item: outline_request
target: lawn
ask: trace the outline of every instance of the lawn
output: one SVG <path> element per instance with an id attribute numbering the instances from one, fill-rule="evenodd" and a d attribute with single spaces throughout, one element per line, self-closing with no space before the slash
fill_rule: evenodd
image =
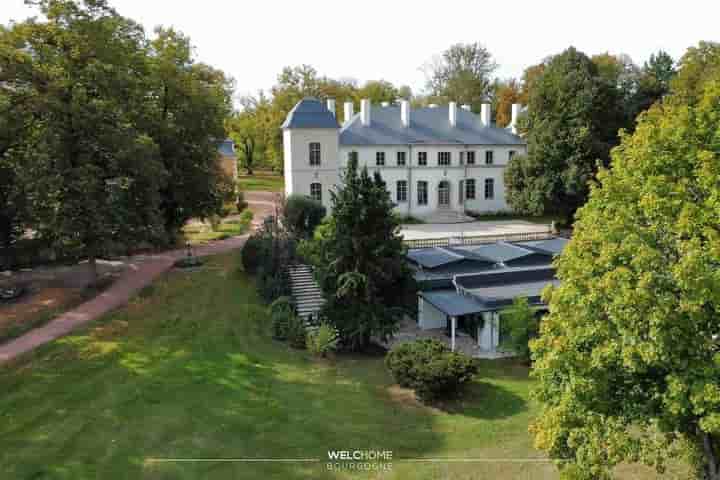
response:
<path id="1" fill-rule="evenodd" d="M 526 425 L 536 410 L 527 397 L 532 384 L 524 367 L 505 362 L 483 362 L 481 378 L 464 398 L 439 410 L 418 405 L 408 391 L 394 387 L 379 356 L 344 356 L 322 362 L 270 339 L 268 315 L 257 297 L 252 281 L 240 271 L 237 253 L 211 258 L 202 270 L 190 273 L 175 271 L 141 292 L 126 308 L 116 311 L 82 331 L 43 347 L 29 357 L 0 370 L 0 479 L 227 479 L 384 478 L 531 479 L 557 478 L 554 467 L 541 463 L 502 462 L 478 463 L 419 463 L 403 459 L 424 458 L 477 458 L 504 459 L 541 458 L 532 448 Z M 325 465 L 328 449 L 380 449 L 393 451 L 392 470 L 382 473 L 329 472 Z M 253 462 L 153 463 L 150 458 L 320 458 L 320 462 Z M 643 469 L 631 468 L 622 478 L 655 478 Z"/>
<path id="2" fill-rule="evenodd" d="M 268 172 L 256 172 L 252 175 L 238 175 L 238 185 L 241 191 L 264 191 L 279 192 L 284 190 L 284 176 Z"/>
<path id="3" fill-rule="evenodd" d="M 213 228 L 209 222 L 191 222 L 182 229 L 184 240 L 194 245 L 206 243 L 210 241 L 219 240 L 241 235 L 247 233 L 251 226 L 252 216 L 248 213 L 243 217 L 239 215 L 234 215 L 221 221 L 217 228 Z"/>

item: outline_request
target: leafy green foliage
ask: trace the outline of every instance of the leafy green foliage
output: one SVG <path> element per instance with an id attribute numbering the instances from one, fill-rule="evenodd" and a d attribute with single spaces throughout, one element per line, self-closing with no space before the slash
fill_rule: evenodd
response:
<path id="1" fill-rule="evenodd" d="M 307 347 L 307 327 L 304 320 L 291 312 L 289 316 L 287 316 L 287 324 L 286 337 L 289 344 L 292 348 L 303 349 Z"/>
<path id="2" fill-rule="evenodd" d="M 339 332 L 335 327 L 327 323 L 321 323 L 318 327 L 308 330 L 306 337 L 306 344 L 308 351 L 317 356 L 324 357 L 329 353 L 337 349 L 340 341 Z"/>
<path id="3" fill-rule="evenodd" d="M 273 338 L 280 340 L 286 340 L 288 336 L 289 325 L 292 320 L 293 312 L 290 297 L 282 296 L 273 301 L 269 306 L 269 310 L 273 328 Z"/>
<path id="4" fill-rule="evenodd" d="M 511 307 L 502 312 L 501 317 L 501 326 L 506 332 L 507 338 L 505 346 L 515 352 L 520 359 L 527 363 L 531 361 L 529 342 L 537 336 L 539 328 L 539 321 L 535 313 L 528 303 L 527 299 L 523 297 L 518 297 L 514 301 Z"/>
<path id="5" fill-rule="evenodd" d="M 286 269 L 287 265 L 295 261 L 296 253 L 296 241 L 288 233 L 274 215 L 265 219 L 263 226 L 247 239 L 241 255 L 243 266 L 246 272 L 257 275 L 257 286 L 262 297 L 270 303 L 278 297 L 290 294 L 290 281 Z"/>
<path id="6" fill-rule="evenodd" d="M 613 153 L 612 169 L 599 172 L 599 185 L 592 190 L 588 203 L 578 213 L 573 237 L 558 262 L 558 275 L 562 283 L 547 294 L 550 311 L 541 324 L 539 338 L 532 343 L 535 376 L 540 383 L 535 393 L 542 411 L 533 425 L 536 445 L 561 462 L 565 477 L 584 479 L 610 478 L 611 468 L 622 462 L 642 462 L 662 470 L 669 459 L 684 451 L 694 460 L 699 478 L 720 479 L 720 359 L 717 340 L 720 329 L 720 104 L 720 75 L 705 79 L 704 94 L 688 105 L 686 88 L 642 115 L 634 135 L 624 135 L 620 146 Z"/>
<path id="7" fill-rule="evenodd" d="M 387 354 L 385 362 L 386 366 L 400 386 L 414 389 L 417 395 L 424 401 L 430 401 L 452 397 L 478 373 L 478 367 L 472 358 L 450 350 L 444 343 L 434 339 L 423 339 L 415 341 L 400 343 Z"/>
<path id="8" fill-rule="evenodd" d="M 430 93 L 430 100 L 444 103 L 455 101 L 461 104 L 470 105 L 473 111 L 479 112 L 482 104 L 489 98 L 492 86 L 491 77 L 497 66 L 488 50 L 478 42 L 465 44 L 460 43 L 452 45 L 438 57 L 434 58 L 425 68 L 427 79 L 427 87 Z"/>
<path id="9" fill-rule="evenodd" d="M 560 212 L 569 220 L 577 208 L 585 202 L 588 191 L 588 183 L 594 178 L 598 163 L 608 165 L 610 148 L 617 144 L 620 115 L 617 89 L 602 78 L 596 66 L 587 56 L 572 47 L 550 59 L 544 67 L 541 75 L 534 80 L 529 96 L 528 113 L 525 117 L 522 129 L 527 131 L 528 155 L 516 156 L 508 165 L 505 175 L 508 203 L 516 212 L 537 215 Z"/>
<path id="10" fill-rule="evenodd" d="M 399 221 L 393 213 L 393 204 L 384 182 L 377 173 L 371 178 L 365 167 L 358 173 L 357 162 L 351 161 L 344 173 L 340 190 L 331 193 L 333 216 L 317 229 L 313 240 L 305 243 L 302 249 L 303 256 L 315 266 L 316 277 L 327 299 L 323 316 L 339 330 L 344 346 L 355 351 L 367 347 L 373 335 L 385 338 L 395 331 L 405 309 L 408 297 L 414 293 L 412 276 L 404 260 L 404 249 L 399 232 Z"/>
<path id="11" fill-rule="evenodd" d="M 283 224 L 296 238 L 303 239 L 311 238 L 316 228 L 321 222 L 326 214 L 326 209 L 322 204 L 305 195 L 297 194 L 291 194 L 285 201 L 283 208 Z"/>

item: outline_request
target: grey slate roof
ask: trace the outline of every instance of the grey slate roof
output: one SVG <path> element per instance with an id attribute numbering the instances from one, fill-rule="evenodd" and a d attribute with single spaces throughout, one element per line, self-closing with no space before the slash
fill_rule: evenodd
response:
<path id="1" fill-rule="evenodd" d="M 444 106 L 410 109 L 410 127 L 402 127 L 399 105 L 384 107 L 373 105 L 371 111 L 371 121 L 369 126 L 362 126 L 359 112 L 343 125 L 340 134 L 340 145 L 396 145 L 419 144 L 456 144 L 479 145 L 525 145 L 525 141 L 520 137 L 503 128 L 483 126 L 479 116 L 458 107 L 457 112 L 457 126 L 450 127 L 448 106 Z"/>
<path id="2" fill-rule="evenodd" d="M 218 147 L 218 150 L 221 155 L 231 157 L 235 157 L 236 155 L 234 149 L 234 143 L 230 138 L 225 140 L 221 141 Z"/>
<path id="3" fill-rule="evenodd" d="M 336 118 L 327 108 L 324 103 L 316 98 L 310 97 L 306 97 L 297 103 L 293 109 L 288 114 L 285 121 L 281 127 L 282 129 L 291 128 L 339 128 Z"/>

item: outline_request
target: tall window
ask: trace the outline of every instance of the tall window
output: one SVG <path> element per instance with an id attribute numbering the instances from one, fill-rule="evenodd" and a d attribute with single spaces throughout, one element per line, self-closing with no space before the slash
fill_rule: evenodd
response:
<path id="1" fill-rule="evenodd" d="M 309 162 L 311 166 L 316 166 L 320 165 L 321 161 L 321 147 L 319 142 L 311 142 L 309 145 Z"/>
<path id="2" fill-rule="evenodd" d="M 407 185 L 408 187 L 407 181 L 401 180 L 396 182 L 396 196 L 397 202 L 407 202 Z"/>
<path id="3" fill-rule="evenodd" d="M 357 162 L 358 160 L 358 152 L 356 151 L 352 151 L 348 152 L 348 162 L 353 161 Z"/>
<path id="4" fill-rule="evenodd" d="M 487 199 L 494 199 L 494 179 L 490 178 L 486 179 L 485 178 L 484 193 L 484 198 Z"/>
<path id="5" fill-rule="evenodd" d="M 508 159 L 509 161 L 513 159 L 516 154 L 516 151 L 512 150 L 511 149 L 508 153 Z"/>
<path id="6" fill-rule="evenodd" d="M 310 197 L 314 200 L 319 201 L 317 202 L 322 202 L 322 187 L 320 183 L 311 183 L 310 186 Z"/>
<path id="7" fill-rule="evenodd" d="M 397 154 L 397 165 L 400 166 L 405 166 L 406 162 L 406 152 L 402 151 L 398 151 Z"/>
<path id="8" fill-rule="evenodd" d="M 449 166 L 451 162 L 451 153 L 449 152 L 438 152 L 438 165 L 445 166 Z"/>
<path id="9" fill-rule="evenodd" d="M 421 166 L 426 166 L 427 164 L 427 152 L 418 152 L 418 165 Z"/>
<path id="10" fill-rule="evenodd" d="M 428 205 L 428 185 L 426 181 L 418 181 L 417 188 L 417 199 L 418 205 Z"/>
<path id="11" fill-rule="evenodd" d="M 466 163 L 469 165 L 474 165 L 475 163 L 475 151 L 467 151 L 466 154 Z"/>
<path id="12" fill-rule="evenodd" d="M 384 166 L 385 164 L 385 152 L 376 152 L 376 165 L 379 166 Z"/>
<path id="13" fill-rule="evenodd" d="M 476 197 L 476 190 L 475 179 L 466 179 L 465 182 L 465 198 L 468 199 L 475 199 Z"/>
<path id="14" fill-rule="evenodd" d="M 494 157 L 492 149 L 485 152 L 485 161 L 486 165 L 492 165 L 494 162 L 493 155 Z"/>

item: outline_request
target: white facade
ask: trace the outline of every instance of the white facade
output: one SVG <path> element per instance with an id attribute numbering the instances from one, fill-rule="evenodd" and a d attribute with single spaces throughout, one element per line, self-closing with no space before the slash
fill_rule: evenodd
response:
<path id="1" fill-rule="evenodd" d="M 465 105 L 460 108 L 453 102 L 447 107 L 422 109 L 422 117 L 418 120 L 406 101 L 399 106 L 372 106 L 368 100 L 361 101 L 361 111 L 354 116 L 352 103 L 344 105 L 345 111 L 351 117 L 342 128 L 326 128 L 328 115 L 334 121 L 335 104 L 329 100 L 328 106 L 318 107 L 319 101 L 307 98 L 299 103 L 283 125 L 286 194 L 300 193 L 318 198 L 330 210 L 330 190 L 336 188 L 340 180 L 341 169 L 346 167 L 351 157 L 357 158 L 360 167 L 366 166 L 371 174 L 377 170 L 385 182 L 399 214 L 421 217 L 440 210 L 461 212 L 470 211 L 481 213 L 510 210 L 505 197 L 504 171 L 512 155 L 526 154 L 526 144 L 510 131 L 490 126 L 490 105 L 484 105 L 480 115 L 473 115 Z M 503 140 L 508 142 L 464 143 L 462 139 Z M 424 135 L 421 141 L 402 141 L 412 138 L 413 132 Z M 322 116 L 322 122 L 308 118 L 308 114 Z M 308 112 L 298 121 L 291 116 Z M 319 159 L 310 150 L 318 150 L 319 143 Z M 389 134 L 389 124 L 394 130 Z"/>

